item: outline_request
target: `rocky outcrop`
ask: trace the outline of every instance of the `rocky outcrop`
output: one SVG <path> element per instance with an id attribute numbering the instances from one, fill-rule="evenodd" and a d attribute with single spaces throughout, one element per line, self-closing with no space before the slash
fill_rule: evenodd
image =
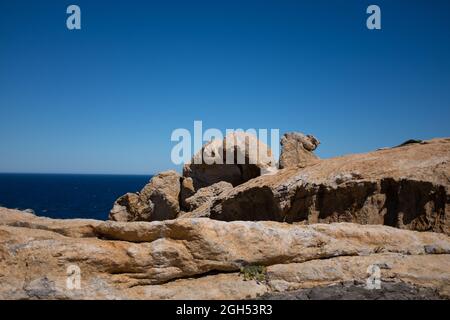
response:
<path id="1" fill-rule="evenodd" d="M 281 169 L 291 167 L 301 167 L 303 168 L 309 165 L 316 163 L 319 158 L 313 153 L 320 143 L 318 139 L 311 135 L 305 135 L 301 133 L 295 132 L 291 132 L 283 135 L 281 140 L 281 144 L 282 148 L 280 156 L 279 166 Z"/>
<path id="2" fill-rule="evenodd" d="M 143 220 L 141 221 L 149 220 L 151 211 L 149 202 L 141 198 L 138 194 L 134 193 L 126 193 L 126 194 L 118 198 L 115 202 L 111 210 L 109 215 L 109 219 L 115 221 L 136 221 Z"/>
<path id="3" fill-rule="evenodd" d="M 234 189 L 233 188 L 232 184 L 223 181 L 214 184 L 208 187 L 202 188 L 198 190 L 195 194 L 185 200 L 188 211 L 192 211 L 196 210 L 202 206 L 208 205 L 208 207 L 211 205 L 212 201 L 216 199 L 219 195 L 228 190 Z"/>
<path id="4" fill-rule="evenodd" d="M 181 176 L 174 171 L 167 171 L 154 176 L 151 180 L 138 194 L 128 193 L 116 200 L 109 216 L 110 220 L 119 221 L 151 221 L 171 219 L 175 219 L 180 212 L 179 196 L 180 198 L 180 182 Z"/>
<path id="5" fill-rule="evenodd" d="M 382 224 L 410 230 L 443 232 L 450 235 L 450 139 L 435 139 L 418 143 L 407 143 L 396 147 L 363 154 L 358 154 L 322 160 L 316 159 L 305 167 L 301 165 L 291 166 L 269 175 L 257 176 L 247 181 L 239 180 L 234 188 L 230 182 L 223 181 L 212 183 L 217 180 L 226 179 L 224 173 L 241 168 L 235 165 L 207 165 L 202 169 L 192 164 L 184 167 L 197 178 L 178 176 L 174 171 L 156 176 L 139 194 L 126 194 L 117 200 L 111 213 L 111 219 L 118 221 L 151 221 L 177 218 L 208 217 L 219 220 L 231 221 L 236 220 L 267 220 L 287 222 L 312 223 L 350 222 L 362 224 Z M 301 142 L 301 150 L 308 152 L 316 147 L 318 143 L 314 137 L 297 134 L 288 134 L 283 137 L 284 145 L 289 145 L 293 140 Z M 196 180 L 198 185 L 207 184 L 208 187 L 195 189 Z M 221 166 L 226 166 L 232 169 L 222 170 Z"/>
<path id="6" fill-rule="evenodd" d="M 183 178 L 172 170 L 158 174 L 138 193 L 127 193 L 116 201 L 110 215 L 111 221 L 83 220 L 61 220 L 38 217 L 31 213 L 0 208 L 0 299 L 255 299 L 319 299 L 323 298 L 350 299 L 354 298 L 375 299 L 450 299 L 450 143 L 450 139 L 423 141 L 412 140 L 398 146 L 368 153 L 320 160 L 311 153 L 319 145 L 316 138 L 299 134 L 288 134 L 283 137 L 282 170 L 265 174 L 274 166 L 268 148 L 261 147 L 262 156 L 255 156 L 242 149 L 213 141 L 202 148 L 206 155 L 224 155 L 224 149 L 230 149 L 234 158 L 243 157 L 247 162 L 243 164 L 220 164 L 192 163 L 185 166 Z M 231 136 L 248 144 L 257 141 L 240 134 Z M 68 286 L 75 275 L 80 286 L 76 288 Z M 372 287 L 375 273 L 380 290 Z"/>
<path id="7" fill-rule="evenodd" d="M 370 268 L 379 267 L 382 283 L 405 285 L 432 290 L 438 297 L 450 298 L 450 238 L 443 234 L 409 231 L 383 226 L 364 226 L 347 223 L 300 225 L 272 222 L 254 222 L 244 221 L 226 222 L 202 218 L 146 222 L 103 222 L 91 220 L 54 220 L 12 210 L 0 209 L 0 299 L 234 299 L 255 298 L 261 295 L 340 284 L 344 282 L 366 282 Z M 80 287 L 72 288 L 66 285 L 73 275 L 69 270 L 79 270 Z M 252 278 L 256 269 L 262 273 Z"/>
<path id="8" fill-rule="evenodd" d="M 404 146 L 368 153 L 321 160 L 314 165 L 303 168 L 296 167 L 284 169 L 273 175 L 257 177 L 222 194 L 214 200 L 208 212 L 211 218 L 228 221 L 237 220 L 267 220 L 309 223 L 353 222 L 363 224 L 382 224 L 405 229 L 450 233 L 450 139 L 435 139 L 417 144 L 408 144 Z"/>
<path id="9" fill-rule="evenodd" d="M 228 135 L 222 140 L 214 140 L 204 145 L 202 149 L 193 157 L 190 163 L 186 164 L 183 169 L 183 176 L 192 178 L 195 190 L 206 187 L 219 182 L 224 181 L 236 186 L 268 172 L 274 172 L 275 164 L 270 148 L 265 144 L 257 139 L 254 135 L 237 131 Z"/>

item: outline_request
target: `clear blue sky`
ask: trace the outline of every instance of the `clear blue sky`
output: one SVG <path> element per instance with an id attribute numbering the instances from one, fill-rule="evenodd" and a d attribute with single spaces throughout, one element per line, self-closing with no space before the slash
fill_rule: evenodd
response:
<path id="1" fill-rule="evenodd" d="M 327 1 L 237 1 L 233 0 L 133 1 L 27 1 L 0 1 L 0 172 L 129 173 L 151 173 L 175 167 L 170 162 L 171 132 L 177 128 L 192 128 L 194 120 L 202 120 L 206 128 L 278 128 L 283 132 L 295 130 L 313 134 L 323 141 L 317 152 L 320 157 L 331 157 L 348 153 L 365 152 L 379 147 L 395 145 L 411 138 L 424 139 L 450 135 L 450 0 L 419 1 L 394 0 L 384 1 L 331 0 Z M 366 7 L 377 3 L 382 9 L 382 31 L 370 31 L 365 27 Z M 69 31 L 66 27 L 66 7 L 71 4 L 80 5 L 82 13 L 82 31 Z"/>

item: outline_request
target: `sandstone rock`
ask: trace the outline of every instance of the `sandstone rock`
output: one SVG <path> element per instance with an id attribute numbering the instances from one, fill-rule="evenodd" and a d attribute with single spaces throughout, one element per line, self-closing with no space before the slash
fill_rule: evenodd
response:
<path id="1" fill-rule="evenodd" d="M 267 172 L 273 172 L 275 165 L 271 150 L 267 145 L 260 141 L 253 135 L 241 132 L 235 132 L 227 135 L 223 140 L 214 140 L 204 145 L 202 149 L 193 157 L 190 163 L 186 164 L 183 169 L 183 177 L 192 177 L 195 190 L 223 181 L 228 182 L 235 186 L 266 173 Z M 231 160 L 231 164 L 227 163 Z M 227 154 L 229 155 L 228 161 Z"/>
<path id="2" fill-rule="evenodd" d="M 138 194 L 128 193 L 116 200 L 109 216 L 110 220 L 119 221 L 150 221 L 170 219 L 176 218 L 180 211 L 179 196 L 180 198 L 180 182 L 181 176 L 174 171 L 167 171 L 154 176 L 151 180 Z"/>
<path id="3" fill-rule="evenodd" d="M 5 299 L 196 299 L 236 299 L 255 298 L 260 295 L 341 283 L 343 281 L 366 281 L 368 267 L 375 264 L 382 268 L 381 277 L 384 282 L 399 282 L 418 287 L 433 289 L 441 297 L 450 298 L 450 238 L 442 234 L 401 230 L 384 226 L 363 226 L 349 223 L 321 224 L 303 226 L 272 222 L 225 222 L 208 219 L 183 219 L 149 222 L 104 222 L 80 219 L 76 221 L 42 218 L 12 210 L 0 209 L 0 298 Z M 241 266 L 267 266 L 267 273 L 261 281 L 247 280 L 240 272 Z M 72 291 L 66 285 L 68 267 L 74 265 L 81 269 L 80 288 Z"/>
<path id="4" fill-rule="evenodd" d="M 318 158 L 313 152 L 317 147 L 321 143 L 314 136 L 310 135 L 305 135 L 301 133 L 294 132 L 284 134 L 281 140 L 282 149 L 281 151 L 279 165 L 280 169 L 284 168 L 293 167 L 305 167 L 309 165 L 313 164 L 317 162 Z"/>
<path id="5" fill-rule="evenodd" d="M 205 204 L 211 204 L 214 199 L 225 191 L 230 190 L 233 188 L 232 184 L 223 181 L 214 184 L 208 187 L 203 188 L 199 189 L 196 193 L 186 200 L 187 207 L 189 211 L 193 211 Z"/>
<path id="6" fill-rule="evenodd" d="M 28 229 L 33 229 L 49 231 L 68 237 L 76 238 L 87 237 L 95 237 L 97 234 L 95 230 L 96 226 L 104 222 L 91 219 L 53 219 L 45 217 L 40 217 L 25 211 L 14 210 L 0 207 L 0 225 Z"/>
<path id="7" fill-rule="evenodd" d="M 193 299 L 216 300 L 245 299 L 254 298 L 270 292 L 266 284 L 255 282 L 257 281 L 246 281 L 237 273 L 221 273 L 213 275 L 207 275 L 203 277 L 196 278 L 180 279 L 172 281 L 162 285 L 142 286 L 137 286 L 132 290 L 134 295 L 148 299 L 169 299 L 174 300 Z"/>
<path id="8" fill-rule="evenodd" d="M 304 168 L 286 168 L 273 175 L 258 177 L 223 193 L 214 200 L 210 208 L 205 210 L 211 218 L 228 221 L 235 220 L 268 220 L 311 223 L 322 222 L 353 222 L 363 224 L 383 224 L 404 229 L 450 233 L 450 139 L 435 139 L 419 144 L 410 144 L 396 148 L 362 154 L 358 154 L 318 161 L 315 165 Z"/>
<path id="9" fill-rule="evenodd" d="M 210 213 L 210 208 L 213 202 L 219 195 L 228 190 L 234 189 L 230 183 L 222 181 L 214 184 L 210 186 L 199 189 L 197 193 L 196 193 L 185 201 L 186 203 L 185 207 L 187 212 L 180 213 L 179 218 L 192 218 L 209 217 Z"/>
<path id="10" fill-rule="evenodd" d="M 406 255 L 387 253 L 380 253 L 366 256 L 340 257 L 318 261 L 319 260 L 308 261 L 304 263 L 298 263 L 270 266 L 267 272 L 267 276 L 270 280 L 271 291 L 277 292 L 290 291 L 299 289 L 321 287 L 328 285 L 335 284 L 337 279 L 341 282 L 358 282 L 366 285 L 368 276 L 372 274 L 368 272 L 368 267 L 373 266 L 377 266 L 380 270 L 381 281 L 392 282 L 396 280 L 416 285 L 422 288 L 435 288 L 449 296 L 450 273 L 443 270 L 450 267 L 449 255 L 435 255 L 431 256 L 423 255 Z M 414 270 L 424 270 L 428 269 L 428 272 L 415 272 Z"/>
<path id="11" fill-rule="evenodd" d="M 191 197 L 195 194 L 195 189 L 194 187 L 192 178 L 187 177 L 189 178 L 182 178 L 180 194 L 180 205 L 183 210 L 189 210 L 189 206 L 186 202 L 186 198 L 187 199 Z"/>
<path id="12" fill-rule="evenodd" d="M 115 202 L 110 212 L 109 217 L 110 220 L 119 221 L 127 221 L 150 220 L 150 206 L 148 201 L 142 201 L 138 194 L 134 193 L 126 193 L 126 194 L 118 198 Z"/>
<path id="13" fill-rule="evenodd" d="M 353 282 L 346 282 L 324 286 L 320 286 L 312 288 L 302 289 L 279 293 L 267 293 L 257 298 L 263 300 L 441 300 L 443 299 L 435 289 L 431 288 L 426 288 L 417 286 L 402 282 L 381 282 L 381 288 L 376 290 L 368 290 L 364 283 L 357 283 Z"/>

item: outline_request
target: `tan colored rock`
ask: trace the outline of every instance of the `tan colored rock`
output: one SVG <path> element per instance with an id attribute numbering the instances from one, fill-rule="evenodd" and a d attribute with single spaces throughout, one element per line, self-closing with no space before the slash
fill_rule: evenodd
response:
<path id="1" fill-rule="evenodd" d="M 274 171 L 275 163 L 270 148 L 265 144 L 257 139 L 254 135 L 237 131 L 228 135 L 222 140 L 214 140 L 204 145 L 200 151 L 194 155 L 190 163 L 186 164 L 183 169 L 183 177 L 192 177 L 195 190 L 223 181 L 228 182 L 235 186 L 266 173 Z M 229 155 L 228 161 L 227 154 Z"/>
<path id="2" fill-rule="evenodd" d="M 254 281 L 245 281 L 243 277 L 238 273 L 223 273 L 214 275 L 208 275 L 198 278 L 192 278 L 175 280 L 166 284 L 147 286 L 139 286 L 132 289 L 133 295 L 150 299 L 179 300 L 189 299 L 210 300 L 251 299 L 262 295 L 270 291 L 266 284 Z"/>
<path id="3" fill-rule="evenodd" d="M 291 132 L 283 135 L 281 142 L 282 149 L 281 151 L 279 165 L 280 169 L 291 167 L 305 167 L 317 163 L 318 158 L 313 152 L 317 147 L 320 143 L 318 139 L 311 135 L 305 135 L 301 133 L 295 132 Z"/>
<path id="4" fill-rule="evenodd" d="M 290 168 L 284 169 L 273 175 L 258 177 L 221 194 L 213 203 L 210 209 L 205 209 L 211 218 L 228 221 L 235 220 L 268 220 L 309 223 L 352 222 L 363 224 L 382 224 L 405 229 L 450 233 L 450 139 L 436 139 L 416 144 L 409 144 L 399 147 L 363 154 L 358 154 L 323 160 L 305 168 Z"/>
<path id="5" fill-rule="evenodd" d="M 150 206 L 148 201 L 143 201 L 139 195 L 135 193 L 126 193 L 126 194 L 118 198 L 115 202 L 110 212 L 109 217 L 110 220 L 119 221 L 133 221 L 144 220 L 150 221 Z"/>
<path id="6" fill-rule="evenodd" d="M 450 255 L 446 254 L 440 255 L 407 255 L 387 253 L 381 253 L 365 256 L 338 257 L 330 259 L 308 261 L 303 263 L 283 264 L 270 266 L 267 271 L 267 277 L 272 291 L 281 291 L 279 292 L 329 285 L 338 282 L 343 282 L 358 281 L 366 284 L 367 278 L 371 275 L 369 267 L 376 266 L 380 269 L 381 281 L 386 282 L 401 281 L 407 283 L 417 285 L 421 287 L 428 287 L 437 289 L 444 295 L 450 298 Z"/>
<path id="7" fill-rule="evenodd" d="M 146 186 L 138 194 L 128 193 L 116 200 L 109 216 L 110 220 L 117 221 L 151 221 L 171 219 L 176 218 L 180 211 L 179 196 L 180 198 L 180 184 L 181 176 L 174 171 L 166 171 L 154 176 Z"/>
<path id="8" fill-rule="evenodd" d="M 196 193 L 186 200 L 185 199 L 188 211 L 193 211 L 206 204 L 210 205 L 215 198 L 224 192 L 233 188 L 232 184 L 227 182 L 223 181 L 214 184 L 208 187 L 203 188 L 199 189 Z"/>
<path id="9" fill-rule="evenodd" d="M 226 222 L 208 219 L 183 219 L 149 222 L 104 222 L 80 219 L 76 221 L 41 218 L 14 210 L 0 209 L 0 298 L 5 299 L 213 299 L 235 299 L 254 298 L 262 294 L 318 285 L 337 283 L 341 281 L 364 279 L 369 264 L 379 264 L 382 268 L 382 276 L 385 281 L 398 281 L 434 289 L 444 297 L 448 297 L 450 272 L 450 238 L 443 234 L 402 230 L 383 226 L 364 226 L 346 223 L 307 225 L 293 225 L 274 222 Z M 241 266 L 262 265 L 267 266 L 267 273 L 262 281 L 248 280 L 239 272 Z M 67 289 L 67 269 L 74 265 L 80 268 L 80 289 Z"/>
<path id="10" fill-rule="evenodd" d="M 69 237 L 75 238 L 90 237 L 94 237 L 97 235 L 96 231 L 96 226 L 103 223 L 103 221 L 88 219 L 54 219 L 38 216 L 27 211 L 22 211 L 0 207 L 0 225 L 30 229 L 35 229 L 49 231 Z"/>

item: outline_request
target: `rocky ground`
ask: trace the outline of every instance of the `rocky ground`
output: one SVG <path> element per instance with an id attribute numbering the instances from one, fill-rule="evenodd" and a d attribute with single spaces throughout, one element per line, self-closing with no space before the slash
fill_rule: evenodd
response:
<path id="1" fill-rule="evenodd" d="M 0 209 L 0 298 L 9 299 L 203 299 L 245 299 L 282 292 L 326 286 L 351 281 L 365 282 L 370 275 L 368 267 L 379 266 L 383 290 L 389 289 L 391 284 L 406 284 L 399 287 L 403 293 L 406 285 L 423 289 L 426 297 L 450 298 L 450 238 L 444 234 L 403 230 L 386 226 L 345 223 L 298 225 L 276 222 L 254 222 L 244 221 L 226 222 L 205 218 L 195 218 L 148 222 L 106 222 L 91 220 L 57 220 L 39 217 L 15 210 Z M 81 270 L 81 288 L 73 290 L 67 288 L 68 271 L 73 264 Z M 367 296 L 378 295 L 367 292 Z"/>
<path id="2" fill-rule="evenodd" d="M 342 283 L 326 286 L 321 286 L 308 289 L 302 289 L 279 293 L 269 293 L 257 298 L 263 300 L 439 300 L 443 299 L 436 290 L 431 288 L 419 287 L 405 283 L 382 283 L 380 290 L 367 290 L 365 286 L 354 282 Z"/>
<path id="3" fill-rule="evenodd" d="M 155 176 L 140 193 L 127 193 L 116 201 L 110 215 L 110 221 L 50 219 L 15 210 L 0 208 L 0 298 L 7 299 L 316 299 L 450 299 L 450 196 L 450 139 L 436 139 L 428 141 L 410 141 L 406 144 L 369 153 L 322 160 L 312 153 L 320 143 L 314 136 L 291 133 L 283 137 L 280 170 L 276 169 L 269 148 L 263 147 L 264 157 L 257 156 L 251 164 L 210 166 L 192 163 L 186 164 L 182 176 L 170 170 Z M 203 149 L 216 154 L 233 147 L 229 143 L 222 149 L 215 143 L 209 143 Z M 238 148 L 231 150 L 247 159 L 255 157 Z"/>

